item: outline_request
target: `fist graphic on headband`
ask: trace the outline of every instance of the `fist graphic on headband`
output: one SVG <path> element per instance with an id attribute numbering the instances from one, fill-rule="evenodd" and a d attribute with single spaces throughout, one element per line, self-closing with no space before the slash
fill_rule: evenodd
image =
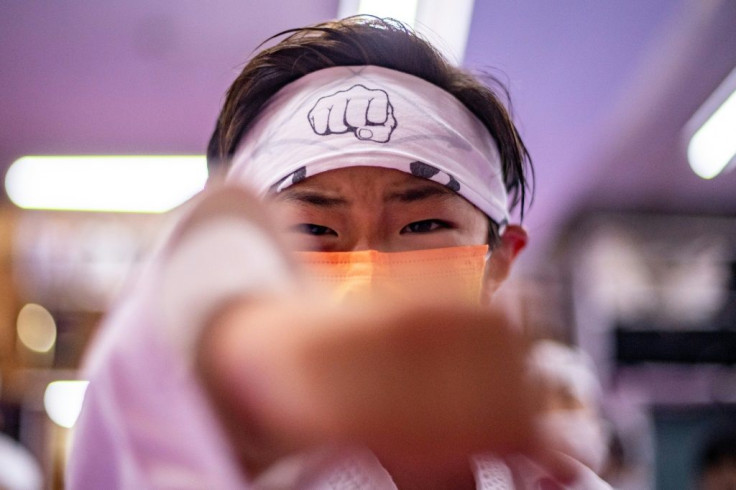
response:
<path id="1" fill-rule="evenodd" d="M 360 140 L 368 140 L 380 143 L 388 142 L 397 124 L 394 115 L 394 110 L 387 93 L 380 89 L 369 89 L 362 85 L 358 84 L 347 89 L 320 98 L 309 112 L 308 117 L 311 126 L 315 133 L 323 136 L 351 132 Z"/>

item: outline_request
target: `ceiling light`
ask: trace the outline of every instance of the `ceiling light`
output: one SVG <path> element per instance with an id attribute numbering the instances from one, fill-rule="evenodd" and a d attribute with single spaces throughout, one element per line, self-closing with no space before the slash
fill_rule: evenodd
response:
<path id="1" fill-rule="evenodd" d="M 25 156 L 15 161 L 8 170 L 5 180 L 6 191 L 11 201 L 21 208 L 30 209 L 154 213 L 165 212 L 182 203 L 202 189 L 207 179 L 206 157 L 200 156 L 117 156 Z"/>
<path id="2" fill-rule="evenodd" d="M 369 14 L 381 17 L 391 17 L 409 25 L 435 45 L 450 61 L 460 65 L 463 59 L 473 10 L 473 0 L 455 0 L 451 2 L 444 0 L 340 0 L 338 17 L 342 18 L 358 14 Z"/>
<path id="3" fill-rule="evenodd" d="M 42 306 L 30 303 L 25 305 L 20 311 L 17 318 L 17 334 L 19 339 L 24 346 L 33 351 L 41 353 L 48 352 L 54 345 L 56 341 L 57 331 L 55 322 L 51 314 Z"/>
<path id="4" fill-rule="evenodd" d="M 379 17 L 390 17 L 401 21 L 413 26 L 416 20 L 418 0 L 358 0 L 357 12 L 352 13 L 377 15 Z"/>
<path id="5" fill-rule="evenodd" d="M 689 163 L 693 171 L 700 177 L 704 179 L 710 179 L 715 177 L 736 161 L 736 69 L 734 69 L 725 80 L 706 101 L 686 125 L 686 135 L 690 137 L 687 152 Z"/>
<path id="6" fill-rule="evenodd" d="M 69 428 L 73 427 L 77 420 L 82 407 L 85 393 L 88 386 L 88 381 L 76 380 L 63 380 L 49 383 L 44 394 L 44 407 L 51 420 L 62 427 Z"/>

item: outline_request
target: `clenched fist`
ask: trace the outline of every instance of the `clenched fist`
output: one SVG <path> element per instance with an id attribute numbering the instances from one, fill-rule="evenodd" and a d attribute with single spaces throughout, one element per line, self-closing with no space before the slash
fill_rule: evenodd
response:
<path id="1" fill-rule="evenodd" d="M 238 444 L 248 441 L 257 445 L 243 448 L 244 457 L 262 461 L 265 466 L 291 452 L 325 444 L 345 442 L 368 446 L 380 456 L 399 462 L 407 458 L 429 466 L 448 461 L 466 460 L 468 454 L 488 450 L 504 453 L 528 450 L 532 444 L 536 393 L 525 379 L 525 342 L 500 313 L 462 305 L 413 303 L 383 304 L 319 305 L 315 298 L 280 298 L 275 301 L 236 303 L 216 320 L 202 346 L 201 365 L 206 382 L 230 420 L 235 422 L 231 431 Z M 248 427 L 249 432 L 237 440 L 237 427 Z"/>
<path id="2" fill-rule="evenodd" d="M 393 131 L 397 125 L 392 105 L 386 92 L 379 89 L 370 89 L 358 84 L 346 90 L 339 91 L 331 95 L 320 98 L 308 114 L 310 124 L 315 133 L 319 135 L 342 134 L 351 132 L 360 140 L 368 140 L 380 143 L 388 142 Z"/>

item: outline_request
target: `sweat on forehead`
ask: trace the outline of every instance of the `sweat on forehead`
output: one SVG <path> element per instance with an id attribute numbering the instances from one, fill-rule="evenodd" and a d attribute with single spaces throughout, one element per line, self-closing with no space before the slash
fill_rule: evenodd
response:
<path id="1" fill-rule="evenodd" d="M 500 225 L 508 223 L 508 204 L 501 163 L 496 144 L 485 126 L 458 100 L 433 84 L 408 74 L 375 66 L 330 67 L 311 73 L 286 86 L 274 95 L 252 125 L 236 151 L 226 180 L 250 187 L 258 193 L 278 192 L 311 176 L 331 170 L 357 166 L 381 167 L 396 170 L 440 184 L 464 197 Z"/>

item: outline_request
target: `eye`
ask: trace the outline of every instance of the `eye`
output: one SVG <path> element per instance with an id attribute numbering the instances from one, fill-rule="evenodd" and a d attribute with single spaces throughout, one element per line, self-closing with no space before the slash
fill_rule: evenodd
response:
<path id="1" fill-rule="evenodd" d="M 305 234 L 313 236 L 323 236 L 328 235 L 337 236 L 337 232 L 328 227 L 320 225 L 309 223 L 301 223 L 291 227 L 291 231 Z"/>
<path id="2" fill-rule="evenodd" d="M 449 224 L 443 221 L 435 219 L 429 219 L 411 223 L 405 226 L 400 232 L 400 234 L 413 233 L 428 233 L 436 231 L 442 229 L 446 229 L 451 228 Z"/>

